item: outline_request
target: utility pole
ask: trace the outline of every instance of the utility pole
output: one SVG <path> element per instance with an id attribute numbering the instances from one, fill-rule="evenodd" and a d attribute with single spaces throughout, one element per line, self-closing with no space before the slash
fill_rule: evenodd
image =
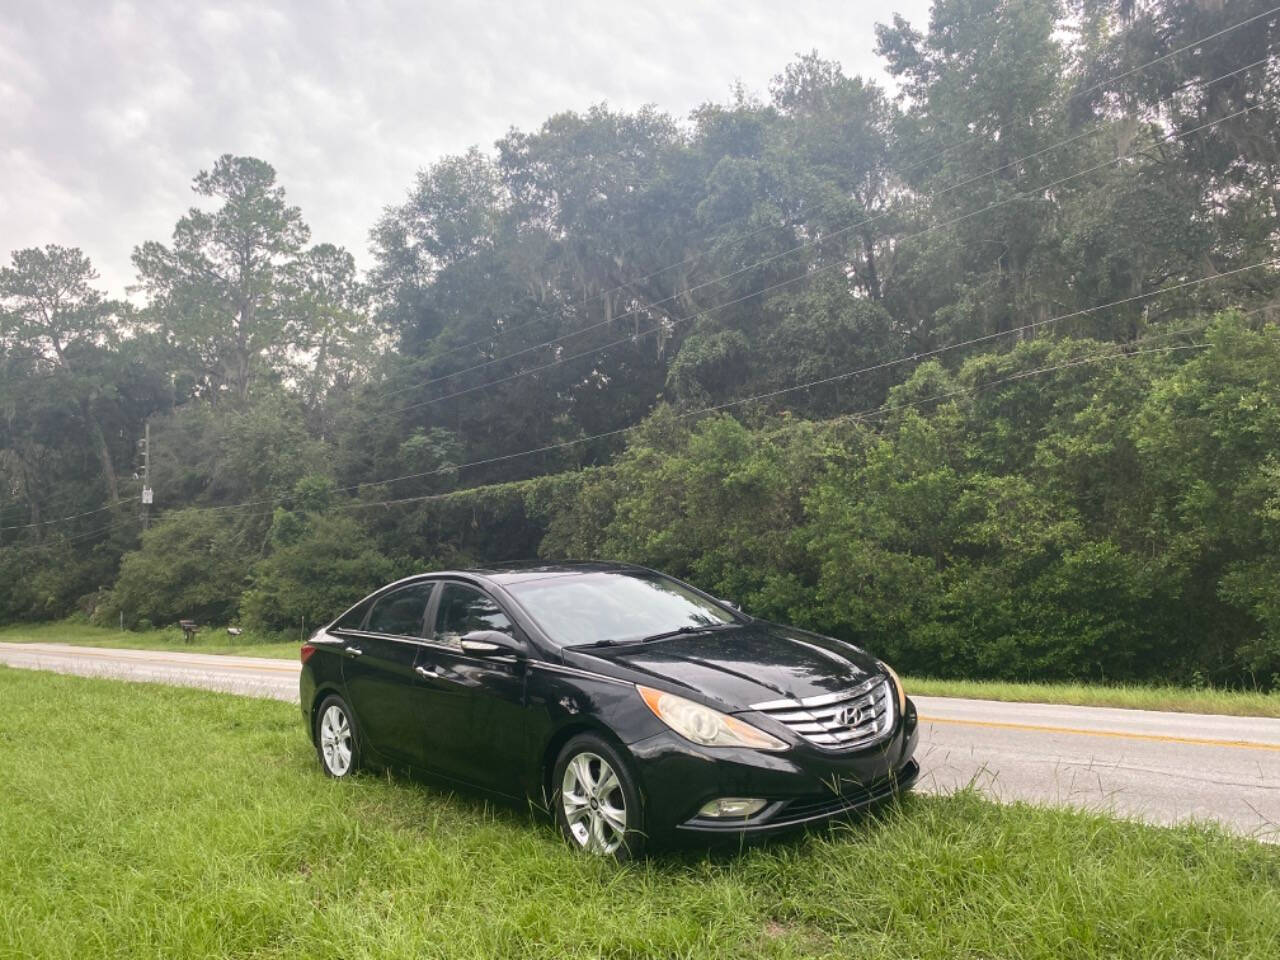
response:
<path id="1" fill-rule="evenodd" d="M 149 528 L 149 517 L 150 507 L 153 501 L 153 493 L 150 483 L 149 471 L 150 457 L 150 425 L 148 419 L 144 426 L 144 437 L 141 443 L 143 450 L 142 490 L 141 495 L 141 510 L 142 528 L 145 530 Z"/>

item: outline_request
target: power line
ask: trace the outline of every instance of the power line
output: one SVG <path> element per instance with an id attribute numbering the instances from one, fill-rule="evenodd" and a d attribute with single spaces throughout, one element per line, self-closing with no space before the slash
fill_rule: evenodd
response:
<path id="1" fill-rule="evenodd" d="M 1280 5 L 1253 16 L 1201 38 L 1121 73 L 1097 82 L 1090 87 L 1069 96 L 1064 102 L 1064 107 L 1074 101 L 1113 83 L 1126 78 L 1172 58 L 1272 14 L 1280 12 Z M 770 224 L 737 237 L 726 238 L 716 241 L 711 251 L 703 251 L 676 263 L 666 266 L 632 281 L 612 287 L 587 299 L 584 304 L 611 296 L 632 286 L 643 283 L 671 270 L 695 263 L 729 242 L 742 242 L 778 228 L 777 224 Z M 911 172 L 954 150 L 984 138 L 980 135 L 974 135 L 950 145 L 937 153 L 906 167 L 904 172 Z M 491 340 L 491 335 L 444 350 L 431 358 L 437 360 L 461 351 L 485 344 Z M 411 385 L 383 395 L 389 397 L 467 372 L 475 367 L 466 370 L 458 371 L 430 380 L 425 383 Z M 673 300 L 675 295 L 655 302 L 642 309 L 649 309 Z M 610 322 L 626 318 L 641 311 L 636 309 L 612 318 Z M 574 331 L 573 336 L 595 327 Z M 727 276 L 709 282 L 714 283 L 723 281 Z M 1220 77 L 1208 82 L 1213 84 L 1224 77 Z M 527 324 L 522 324 L 512 329 L 519 329 Z M 998 128 L 1001 132 L 1007 124 Z M 498 362 L 505 357 L 490 362 Z M 1249 67 L 1259 65 L 1255 63 Z"/>
<path id="2" fill-rule="evenodd" d="M 876 222 L 892 213 L 887 210 L 809 240 L 714 278 L 699 283 L 680 294 L 674 294 L 620 314 L 571 331 L 549 340 L 393 391 L 382 396 L 389 397 L 415 389 L 420 389 L 543 349 L 630 317 L 645 313 L 679 298 L 719 284 L 798 252 L 829 242 L 858 228 Z M 1026 155 L 1010 160 L 999 166 L 951 184 L 944 189 L 928 196 L 935 201 L 963 187 L 1000 173 L 1005 170 L 1101 132 L 1104 128 L 1100 122 L 1084 131 Z M 1244 72 L 1269 61 L 1271 57 L 1264 57 L 1203 83 L 1207 87 Z M 421 402 L 427 404 L 461 395 L 463 391 Z M 1178 95 L 1176 90 L 1152 106 L 1169 103 Z M 398 412 L 415 408 L 419 404 L 401 408 Z M 616 342 L 621 343 L 635 338 L 629 337 Z M 672 321 L 680 324 L 686 320 Z"/>
<path id="3" fill-rule="evenodd" d="M 828 423 L 846 420 L 862 421 L 873 416 L 965 394 L 972 394 L 1024 378 L 1111 359 L 1126 360 L 1145 355 L 1203 349 L 1209 345 L 1204 343 L 1137 350 L 1128 349 L 1133 345 L 1156 338 L 1150 337 L 1121 346 L 1106 352 L 1076 358 L 1057 364 L 1019 372 L 981 384 L 896 404 L 887 403 L 861 412 L 834 417 L 824 422 Z M 374 501 L 365 501 L 336 505 L 330 509 L 349 510 L 443 500 L 464 495 L 484 487 L 474 487 L 453 491 Z M 1161 337 L 1176 336 L 1203 330 L 1203 326 L 1157 335 Z M 799 422 L 786 425 L 782 430 L 792 430 L 800 426 Z"/>
<path id="4" fill-rule="evenodd" d="M 65 538 L 68 543 L 75 543 L 92 538 L 138 521 L 137 517 L 129 517 L 117 521 L 95 530 L 79 533 Z"/>
<path id="5" fill-rule="evenodd" d="M 845 415 L 836 419 L 855 420 L 861 422 L 873 416 L 879 416 L 906 408 L 947 399 L 960 395 L 978 393 L 990 388 L 1043 373 L 1058 371 L 1109 359 L 1125 359 L 1152 354 L 1204 349 L 1209 344 L 1197 343 L 1133 351 L 1119 347 L 1107 352 L 1077 358 L 1057 364 L 1020 372 L 970 387 L 960 388 L 944 393 L 895 404 L 887 404 L 858 413 Z"/>
<path id="6" fill-rule="evenodd" d="M 377 416 L 391 416 L 438 403 L 529 375 L 624 344 L 635 342 L 664 328 L 669 329 L 756 297 L 761 297 L 775 290 L 839 267 L 847 267 L 850 261 L 843 259 L 801 273 L 752 292 L 677 319 L 664 321 L 644 332 L 620 338 L 590 349 L 554 359 L 495 380 L 485 382 L 392 410 Z M 1049 183 L 1016 193 L 981 208 L 895 239 L 900 243 L 946 228 L 1014 202 L 1030 198 L 1078 178 L 1135 157 L 1149 147 L 1145 146 L 1139 150 L 1088 167 Z M 1266 106 L 1268 102 L 1264 101 L 1182 132 L 1168 134 L 1157 140 L 1156 144 L 1185 138 Z M 549 341 L 521 352 L 527 352 L 558 342 Z M 511 359 L 517 353 L 501 359 Z"/>
<path id="7" fill-rule="evenodd" d="M 869 418 L 902 409 L 967 394 L 976 394 L 1000 385 L 1037 375 L 1085 365 L 1110 359 L 1127 360 L 1146 355 L 1204 349 L 1208 344 L 1188 344 L 1142 350 L 1130 349 L 1137 344 L 1200 332 L 1206 328 L 1202 325 L 1160 333 L 1111 348 L 1107 351 L 1075 358 L 1053 365 L 1017 372 L 997 379 L 931 396 L 898 403 L 887 403 L 860 412 L 833 417 L 824 422 L 829 423 L 847 420 L 862 422 Z M 444 500 L 465 495 L 489 485 L 445 492 L 371 501 L 361 501 L 331 505 L 330 510 L 351 510 Z M 684 419 L 720 409 L 724 405 L 680 414 L 676 419 Z M 248 503 L 211 508 L 189 508 L 198 510 L 227 509 L 260 504 L 268 501 L 254 501 Z M 795 429 L 801 425 L 797 421 L 769 434 Z M 1264 307 L 1243 312 L 1244 317 L 1255 314 Z M 614 433 L 638 429 L 639 424 Z M 468 463 L 444 470 L 463 469 Z M 254 516 L 269 516 L 270 512 L 264 511 Z M 810 385 L 806 384 L 789 389 L 803 389 Z M 759 398 L 753 397 L 739 402 L 746 402 Z M 594 436 L 576 442 L 586 442 Z M 129 521 L 119 521 L 113 527 Z M 347 487 L 334 492 L 352 489 Z"/>
<path id="8" fill-rule="evenodd" d="M 31 523 L 0 527 L 4 531 L 30 528 L 65 522 L 96 514 L 138 500 L 137 496 L 122 499 L 93 510 L 63 517 L 58 517 Z"/>
<path id="9" fill-rule="evenodd" d="M 1226 278 L 1265 267 L 1280 265 L 1280 259 L 1271 259 L 1212 275 L 1185 281 L 1163 288 L 1114 300 L 937 348 L 905 355 L 814 380 L 676 414 L 674 419 L 685 419 L 843 381 L 865 374 L 941 355 L 956 350 L 1006 337 L 1019 335 L 1042 327 Z M 643 422 L 583 437 L 420 472 L 375 480 L 370 480 L 335 488 L 332 492 L 339 493 L 415 479 L 421 479 L 544 453 L 553 452 L 629 433 L 644 428 Z M 215 506 L 185 508 L 202 511 L 218 511 L 280 503 L 292 498 L 285 496 Z"/>

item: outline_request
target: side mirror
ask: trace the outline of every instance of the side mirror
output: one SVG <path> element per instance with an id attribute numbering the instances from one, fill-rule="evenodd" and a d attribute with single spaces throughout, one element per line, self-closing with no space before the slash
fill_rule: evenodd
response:
<path id="1" fill-rule="evenodd" d="M 467 633 L 460 638 L 460 645 L 463 652 L 475 656 L 485 657 L 506 656 L 523 656 L 525 651 L 522 643 L 506 633 L 492 630 L 478 630 Z"/>
<path id="2" fill-rule="evenodd" d="M 718 602 L 736 611 L 741 612 L 741 607 L 739 603 L 735 601 L 721 598 Z"/>

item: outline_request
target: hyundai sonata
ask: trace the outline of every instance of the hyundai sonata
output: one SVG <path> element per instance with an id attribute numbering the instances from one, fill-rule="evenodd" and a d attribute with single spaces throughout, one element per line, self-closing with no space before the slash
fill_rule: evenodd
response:
<path id="1" fill-rule="evenodd" d="M 367 765 L 402 769 L 548 805 L 565 837 L 578 848 L 621 859 L 636 855 L 648 841 L 697 836 L 760 834 L 822 821 L 866 807 L 909 787 L 916 778 L 916 711 L 893 670 L 855 645 L 753 618 L 683 582 L 645 568 L 614 563 L 498 567 L 414 576 L 382 588 L 315 633 L 302 647 L 301 705 L 325 774 L 342 778 Z"/>

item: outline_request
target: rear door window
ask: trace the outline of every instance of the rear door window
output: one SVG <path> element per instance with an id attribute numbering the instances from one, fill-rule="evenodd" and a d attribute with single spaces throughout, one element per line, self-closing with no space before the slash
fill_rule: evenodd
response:
<path id="1" fill-rule="evenodd" d="M 399 588 L 377 599 L 371 610 L 366 630 L 370 632 L 417 638 L 422 636 L 426 610 L 435 584 L 430 581 Z"/>

